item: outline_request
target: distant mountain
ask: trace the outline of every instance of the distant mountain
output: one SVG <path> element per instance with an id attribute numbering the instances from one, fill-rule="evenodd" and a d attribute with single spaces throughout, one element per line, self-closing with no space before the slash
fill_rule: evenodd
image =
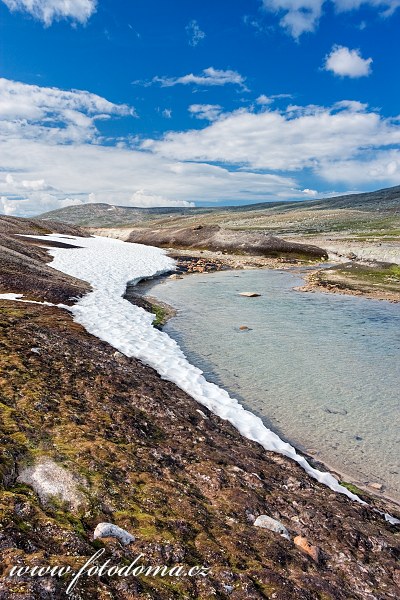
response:
<path id="1" fill-rule="evenodd" d="M 370 192 L 306 201 L 284 202 L 286 201 L 258 203 L 245 206 L 225 207 L 180 208 L 174 207 L 152 208 L 123 207 L 101 203 L 72 206 L 48 212 L 38 216 L 37 219 L 63 222 L 73 225 L 92 227 L 107 227 L 142 226 L 150 222 L 167 223 L 170 219 L 174 221 L 183 217 L 204 217 L 207 221 L 210 217 L 214 221 L 231 215 L 237 217 L 255 212 L 265 215 L 304 211 L 340 210 L 344 209 L 368 212 L 379 212 L 393 214 L 400 214 L 400 186 Z"/>
<path id="2" fill-rule="evenodd" d="M 175 217 L 207 214 L 218 211 L 218 208 L 189 208 L 171 207 L 149 208 L 126 207 L 111 205 L 104 203 L 94 203 L 77 206 L 71 206 L 41 214 L 37 218 L 43 220 L 47 220 L 58 221 L 74 225 L 99 227 L 106 226 L 120 226 L 136 224 L 161 218 L 168 218 L 170 214 Z"/>

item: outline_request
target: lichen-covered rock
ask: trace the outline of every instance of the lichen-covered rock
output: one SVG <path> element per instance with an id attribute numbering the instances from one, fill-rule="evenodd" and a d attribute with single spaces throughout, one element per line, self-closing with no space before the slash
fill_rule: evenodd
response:
<path id="1" fill-rule="evenodd" d="M 86 504 L 85 496 L 79 491 L 78 486 L 79 482 L 76 477 L 63 467 L 57 464 L 48 457 L 42 457 L 34 464 L 21 469 L 17 481 L 31 486 L 38 495 L 42 504 L 46 505 L 53 499 L 63 502 L 70 506 L 71 510 L 76 511 Z"/>
<path id="2" fill-rule="evenodd" d="M 101 538 L 105 538 L 112 537 L 118 539 L 123 545 L 127 545 L 135 541 L 135 537 L 125 530 L 111 523 L 102 522 L 97 525 L 93 535 L 93 539 Z"/>
<path id="3" fill-rule="evenodd" d="M 254 526 L 271 530 L 272 531 L 278 533 L 287 540 L 291 539 L 290 535 L 288 531 L 281 522 L 266 515 L 261 515 L 257 517 L 254 523 Z"/>

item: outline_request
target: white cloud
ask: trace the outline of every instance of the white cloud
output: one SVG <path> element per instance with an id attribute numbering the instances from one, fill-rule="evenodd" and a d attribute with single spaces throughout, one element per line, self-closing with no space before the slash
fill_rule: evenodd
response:
<path id="1" fill-rule="evenodd" d="M 399 0 L 334 0 L 335 8 L 337 12 L 346 12 L 354 10 L 360 9 L 362 5 L 367 5 L 375 8 L 382 9 L 382 16 L 387 17 L 392 15 L 400 5 Z"/>
<path id="2" fill-rule="evenodd" d="M 120 105 L 114 104 L 97 95 L 84 91 L 66 91 L 54 88 L 35 86 L 0 78 L 0 133 L 13 136 L 21 135 L 25 138 L 35 139 L 39 136 L 46 139 L 51 143 L 58 143 L 86 141 L 94 140 L 98 135 L 96 121 L 113 116 L 135 116 L 134 110 L 126 105 Z"/>
<path id="3" fill-rule="evenodd" d="M 206 36 L 205 32 L 201 30 L 196 20 L 192 20 L 186 27 L 186 32 L 188 36 L 189 40 L 188 42 L 190 46 L 195 47 L 203 40 Z"/>
<path id="4" fill-rule="evenodd" d="M 143 207 L 147 208 L 154 207 L 195 207 L 195 203 L 183 200 L 174 200 L 168 199 L 162 196 L 153 194 L 145 191 L 147 190 L 140 189 L 133 194 L 131 198 L 131 205 L 135 207 Z"/>
<path id="5" fill-rule="evenodd" d="M 363 59 L 361 55 L 360 50 L 356 49 L 351 50 L 346 47 L 336 45 L 332 49 L 331 53 L 325 59 L 324 69 L 332 72 L 336 75 L 343 77 L 357 78 L 370 75 L 371 71 L 372 58 Z"/>
<path id="6" fill-rule="evenodd" d="M 28 13 L 36 19 L 42 21 L 46 26 L 50 26 L 54 20 L 69 19 L 74 22 L 85 24 L 96 10 L 97 0 L 2 0 L 11 11 L 16 11 Z"/>
<path id="7" fill-rule="evenodd" d="M 302 190 L 303 194 L 304 194 L 309 197 L 314 198 L 318 196 L 319 195 L 317 190 L 306 188 Z"/>
<path id="8" fill-rule="evenodd" d="M 256 98 L 256 103 L 259 105 L 269 105 L 273 103 L 273 99 L 270 97 L 268 97 L 264 94 L 261 95 Z"/>
<path id="9" fill-rule="evenodd" d="M 344 183 L 348 185 L 368 185 L 377 186 L 382 184 L 387 185 L 400 185 L 400 151 L 397 149 L 378 152 L 380 153 L 369 153 L 368 159 L 339 160 L 321 165 L 320 172 L 321 176 L 328 181 Z"/>
<path id="10" fill-rule="evenodd" d="M 301 197 L 301 192 L 297 192 L 297 183 L 293 178 L 277 174 L 257 173 L 245 170 L 232 171 L 224 167 L 207 164 L 171 160 L 146 152 L 131 149 L 84 143 L 48 145 L 47 141 L 8 138 L 0 135 L 0 167 L 5 173 L 7 168 L 18 176 L 27 178 L 27 171 L 32 180 L 44 179 L 51 188 L 51 192 L 31 192 L 20 190 L 18 197 L 13 190 L 1 194 L 18 206 L 18 215 L 28 216 L 73 203 L 102 202 L 132 207 L 132 196 L 138 189 L 146 192 L 141 197 L 142 201 L 148 199 L 152 204 L 154 195 L 166 199 L 169 204 L 202 201 L 210 202 L 229 201 L 263 201 L 269 199 Z"/>
<path id="11" fill-rule="evenodd" d="M 172 118 L 172 109 L 169 109 L 165 108 L 162 112 L 162 116 L 165 118 L 169 119 Z"/>
<path id="12" fill-rule="evenodd" d="M 262 0 L 262 4 L 267 11 L 281 15 L 280 24 L 293 37 L 297 39 L 304 33 L 309 32 L 313 32 L 316 28 L 322 13 L 322 7 L 325 0 Z"/>
<path id="13" fill-rule="evenodd" d="M 189 112 L 198 119 L 202 119 L 212 121 L 216 120 L 222 111 L 222 107 L 220 105 L 206 104 L 194 104 L 188 107 Z"/>
<path id="14" fill-rule="evenodd" d="M 69 91 L 22 84 L 0 78 L 0 192 L 3 208 L 8 214 L 31 215 L 69 204 L 80 204 L 97 201 L 131 206 L 134 193 L 142 189 L 140 197 L 134 196 L 135 201 L 154 205 L 155 201 L 177 206 L 198 200 L 214 202 L 225 200 L 252 200 L 293 196 L 296 183 L 291 177 L 230 170 L 221 166 L 183 162 L 164 158 L 131 146 L 136 141 L 126 138 L 115 140 L 103 140 L 97 126 L 99 119 L 135 115 L 127 105 L 117 105 L 86 91 Z"/>
<path id="15" fill-rule="evenodd" d="M 245 82 L 245 78 L 236 71 L 232 70 L 221 70 L 210 67 L 205 69 L 204 69 L 200 75 L 195 75 L 192 73 L 179 77 L 174 78 L 155 76 L 151 82 L 145 82 L 145 83 L 138 81 L 132 83 L 136 84 L 149 85 L 153 83 L 157 83 L 164 87 L 171 87 L 177 85 L 219 86 L 223 86 L 229 84 L 237 85 L 243 89 L 246 89 Z"/>
<path id="16" fill-rule="evenodd" d="M 350 100 L 342 100 L 342 101 L 335 102 L 334 107 L 338 109 L 342 109 L 354 112 L 360 112 L 364 111 L 368 109 L 368 104 L 362 103 L 358 101 Z"/>
<path id="17" fill-rule="evenodd" d="M 382 16 L 387 17 L 391 16 L 400 5 L 400 0 L 261 0 L 262 5 L 266 11 L 274 13 L 280 16 L 280 24 L 293 38 L 298 39 L 302 34 L 313 32 L 317 29 L 320 19 L 323 14 L 323 7 L 329 2 L 333 4 L 336 12 L 346 12 L 356 10 L 365 5 L 380 10 Z"/>
<path id="18" fill-rule="evenodd" d="M 318 165 L 327 160 L 350 159 L 361 153 L 368 148 L 383 148 L 400 143 L 400 125 L 394 120 L 384 119 L 376 112 L 363 108 L 361 103 L 346 103 L 329 107 L 312 106 L 300 107 L 290 107 L 288 112 L 276 110 L 264 111 L 258 113 L 243 109 L 222 115 L 214 122 L 203 129 L 168 133 L 160 140 L 145 140 L 143 147 L 165 157 L 177 160 L 220 162 L 233 165 L 244 165 L 251 168 L 289 171 L 312 168 L 318 171 Z"/>

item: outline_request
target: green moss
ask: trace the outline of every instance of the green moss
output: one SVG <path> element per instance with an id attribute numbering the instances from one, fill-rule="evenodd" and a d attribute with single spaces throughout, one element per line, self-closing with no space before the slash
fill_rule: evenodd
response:
<path id="1" fill-rule="evenodd" d="M 346 489 L 352 493 L 360 496 L 366 493 L 362 491 L 362 490 L 353 484 L 347 482 L 341 481 L 340 484 L 341 485 L 346 488 Z"/>
<path id="2" fill-rule="evenodd" d="M 152 306 L 152 311 L 154 315 L 155 313 L 155 317 L 153 321 L 153 326 L 157 328 L 161 328 L 161 326 L 165 324 L 166 314 L 166 313 L 165 309 L 161 306 L 154 304 Z"/>

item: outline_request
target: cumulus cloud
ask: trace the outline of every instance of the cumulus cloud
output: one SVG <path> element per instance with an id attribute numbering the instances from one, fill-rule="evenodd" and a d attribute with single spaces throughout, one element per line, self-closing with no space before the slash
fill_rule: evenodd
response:
<path id="1" fill-rule="evenodd" d="M 113 116 L 135 116 L 134 110 L 126 105 L 120 105 L 114 104 L 101 97 L 86 91 L 66 91 L 56 88 L 41 87 L 36 85 L 31 85 L 0 78 L 0 133 L 13 136 L 21 135 L 25 138 L 46 138 L 51 143 L 60 143 L 86 141 L 93 141 L 98 135 L 96 121 Z"/>
<path id="2" fill-rule="evenodd" d="M 46 26 L 50 26 L 54 20 L 68 19 L 74 22 L 85 24 L 96 10 L 97 0 L 1 0 L 12 12 L 17 11 L 27 13 L 36 19 L 42 21 Z"/>
<path id="3" fill-rule="evenodd" d="M 376 112 L 357 102 L 345 101 L 330 107 L 312 106 L 298 107 L 290 107 L 285 111 L 273 110 L 258 112 L 243 109 L 222 115 L 215 121 L 203 129 L 184 132 L 169 132 L 160 140 L 147 140 L 143 143 L 144 147 L 162 156 L 177 160 L 215 162 L 243 166 L 254 169 L 268 169 L 274 171 L 299 171 L 303 169 L 311 168 L 318 174 L 322 165 L 339 160 L 349 160 L 367 155 L 367 151 L 372 148 L 377 152 L 400 143 L 400 127 L 397 119 L 385 119 Z"/>
<path id="4" fill-rule="evenodd" d="M 188 107 L 189 112 L 198 119 L 202 119 L 212 121 L 216 120 L 222 111 L 222 107 L 220 105 L 208 104 L 194 104 Z"/>
<path id="5" fill-rule="evenodd" d="M 133 194 L 131 198 L 131 205 L 135 207 L 143 207 L 147 208 L 154 207 L 193 207 L 195 206 L 194 202 L 191 202 L 183 200 L 172 200 L 159 195 L 151 194 L 153 193 L 146 192 L 146 190 L 140 189 Z"/>
<path id="6" fill-rule="evenodd" d="M 229 84 L 237 85 L 243 89 L 246 89 L 245 82 L 245 78 L 236 71 L 232 70 L 222 70 L 211 67 L 204 69 L 200 75 L 196 75 L 192 73 L 179 77 L 174 78 L 161 76 L 154 77 L 150 82 L 135 81 L 134 84 L 144 85 L 159 84 L 163 87 L 172 87 L 178 85 L 216 86 L 223 86 Z"/>
<path id="7" fill-rule="evenodd" d="M 122 138 L 117 140 L 103 139 L 97 127 L 103 118 L 115 118 L 135 116 L 134 111 L 126 105 L 116 105 L 105 99 L 85 91 L 69 91 L 29 85 L 0 78 L 0 187 L 1 205 L 6 214 L 31 215 L 70 204 L 80 204 L 97 201 L 130 206 L 133 202 L 153 205 L 160 202 L 178 206 L 195 201 L 250 200 L 293 196 L 296 183 L 292 178 L 274 174 L 231 170 L 222 166 L 171 160 L 132 146 L 134 140 Z"/>
<path id="8" fill-rule="evenodd" d="M 329 2 L 333 4 L 336 12 L 346 12 L 359 9 L 363 4 L 378 9 L 382 16 L 387 17 L 391 16 L 400 5 L 400 0 L 261 0 L 263 8 L 267 11 L 277 14 L 280 18 L 280 24 L 293 38 L 298 39 L 302 34 L 314 32 L 317 29 L 320 19 L 323 14 L 323 7 Z"/>
<path id="9" fill-rule="evenodd" d="M 319 195 L 317 190 L 306 188 L 302 190 L 302 193 L 309 197 L 314 198 L 315 198 Z"/>
<path id="10" fill-rule="evenodd" d="M 325 180 L 332 182 L 354 185 L 370 185 L 374 186 L 382 182 L 386 185 L 400 185 L 400 152 L 397 148 L 392 150 L 386 150 L 375 154 L 370 152 L 367 157 L 352 159 L 354 160 L 337 160 L 331 163 L 321 164 L 320 173 Z"/>
<path id="11" fill-rule="evenodd" d="M 201 30 L 196 20 L 193 20 L 185 27 L 188 38 L 188 42 L 190 46 L 195 47 L 203 40 L 206 36 L 205 32 Z"/>
<path id="12" fill-rule="evenodd" d="M 357 78 L 370 75 L 371 73 L 371 65 L 374 59 L 370 58 L 364 59 L 361 55 L 360 50 L 356 49 L 350 50 L 349 48 L 341 46 L 334 46 L 330 54 L 326 56 L 324 67 L 325 70 L 333 72 L 335 75 L 343 77 Z"/>
<path id="13" fill-rule="evenodd" d="M 263 106 L 272 104 L 274 100 L 270 97 L 268 97 L 264 94 L 261 95 L 256 98 L 256 103 L 259 105 Z"/>

